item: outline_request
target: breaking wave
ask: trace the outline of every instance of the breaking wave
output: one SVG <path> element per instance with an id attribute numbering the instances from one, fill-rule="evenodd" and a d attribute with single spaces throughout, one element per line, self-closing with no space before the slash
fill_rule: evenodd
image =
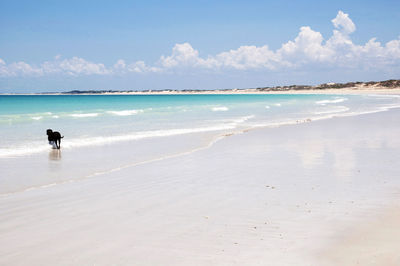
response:
<path id="1" fill-rule="evenodd" d="M 332 100 L 324 100 L 316 101 L 315 103 L 319 105 L 324 105 L 332 103 L 340 103 L 345 101 L 349 99 L 346 98 L 343 98 L 339 97 L 341 98 L 336 98 Z"/>
<path id="2" fill-rule="evenodd" d="M 144 112 L 144 110 L 123 110 L 119 111 L 107 111 L 108 115 L 109 114 L 120 116 L 127 116 L 136 115 L 136 114 Z"/>
<path id="3" fill-rule="evenodd" d="M 221 107 L 214 107 L 210 110 L 215 111 L 227 111 L 230 109 L 227 107 L 223 106 Z"/>

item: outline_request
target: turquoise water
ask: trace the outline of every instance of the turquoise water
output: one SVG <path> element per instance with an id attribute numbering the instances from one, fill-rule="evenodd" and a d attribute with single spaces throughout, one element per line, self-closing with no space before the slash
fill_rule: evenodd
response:
<path id="1" fill-rule="evenodd" d="M 0 100 L 0 158 L 17 157 L 46 152 L 50 149 L 45 134 L 47 128 L 59 131 L 65 136 L 62 143 L 63 149 L 71 149 L 88 146 L 110 145 L 120 142 L 131 142 L 154 138 L 205 132 L 214 132 L 218 134 L 257 127 L 282 125 L 332 117 L 380 111 L 400 105 L 400 100 L 398 96 L 358 95 L 89 95 L 25 95 L 11 96 L 1 95 Z"/>

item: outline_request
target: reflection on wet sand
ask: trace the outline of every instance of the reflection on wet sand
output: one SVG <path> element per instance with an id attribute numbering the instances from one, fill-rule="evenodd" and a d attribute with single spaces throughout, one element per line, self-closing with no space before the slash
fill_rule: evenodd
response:
<path id="1" fill-rule="evenodd" d="M 59 149 L 52 149 L 49 153 L 49 160 L 56 161 L 60 160 L 61 158 L 61 150 Z"/>

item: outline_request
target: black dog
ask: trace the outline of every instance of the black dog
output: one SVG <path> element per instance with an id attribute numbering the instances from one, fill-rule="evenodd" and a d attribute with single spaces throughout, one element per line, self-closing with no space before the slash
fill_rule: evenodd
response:
<path id="1" fill-rule="evenodd" d="M 58 133 L 60 132 L 54 131 L 54 133 L 51 129 L 47 129 L 48 140 L 50 144 L 53 142 L 56 144 L 57 149 L 60 149 L 61 145 L 61 138 L 65 137 L 60 135 L 62 134 Z"/>

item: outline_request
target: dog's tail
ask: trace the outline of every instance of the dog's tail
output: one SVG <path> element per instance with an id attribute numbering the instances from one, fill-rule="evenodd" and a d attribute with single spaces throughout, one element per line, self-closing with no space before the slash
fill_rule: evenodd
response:
<path id="1" fill-rule="evenodd" d="M 64 138 L 64 136 L 60 137 L 63 138 Z"/>

